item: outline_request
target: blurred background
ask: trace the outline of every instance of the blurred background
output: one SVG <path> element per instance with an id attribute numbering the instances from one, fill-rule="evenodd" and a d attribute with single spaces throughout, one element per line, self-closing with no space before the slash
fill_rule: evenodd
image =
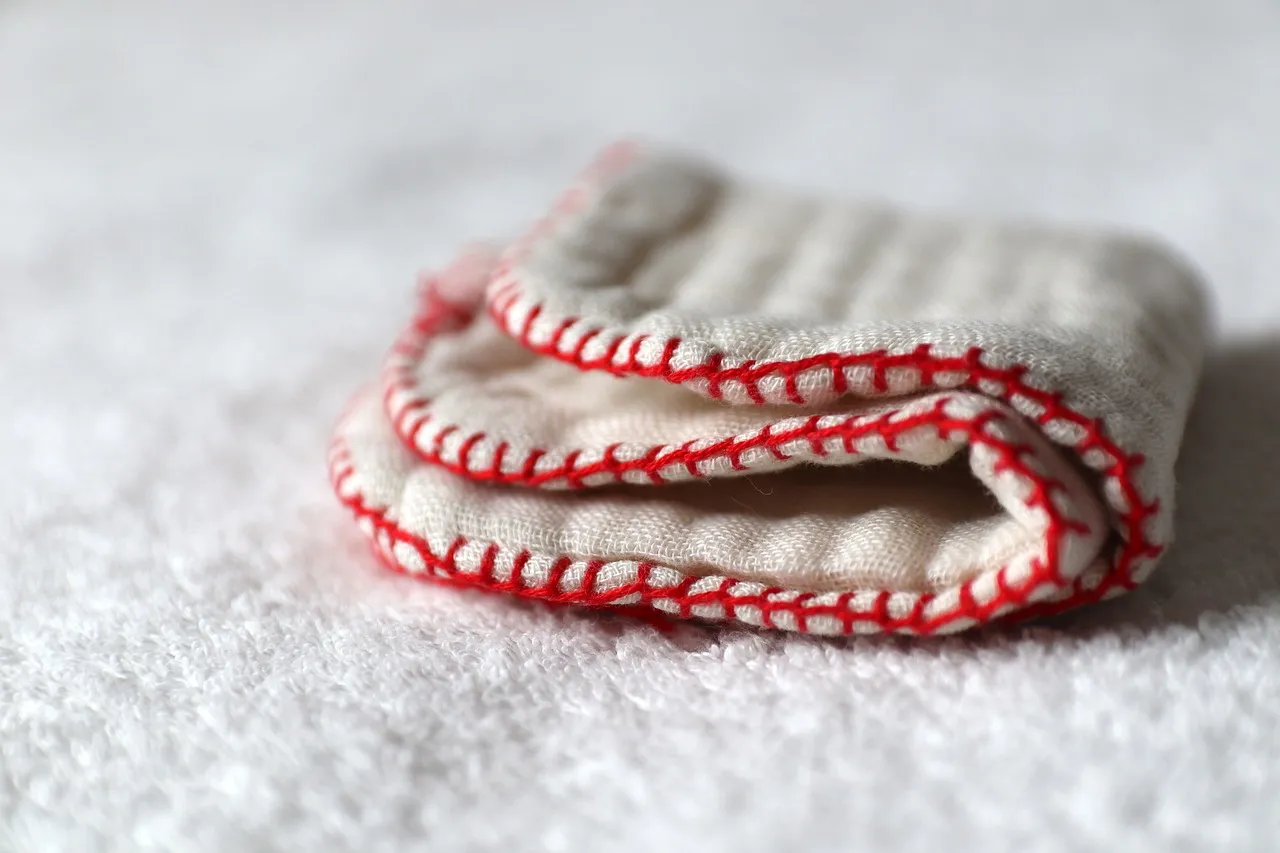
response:
<path id="1" fill-rule="evenodd" d="M 137 261 L 184 244 L 188 258 L 228 265 L 216 303 L 276 271 L 274 291 L 317 299 L 316 267 L 350 283 L 333 297 L 349 307 L 397 290 L 405 281 L 366 275 L 371 266 L 403 271 L 438 260 L 463 240 L 508 233 L 527 222 L 557 185 L 606 140 L 631 134 L 692 147 L 757 176 L 847 194 L 885 196 L 914 206 L 1124 224 L 1165 234 L 1243 298 L 1223 302 L 1227 321 L 1247 325 L 1280 313 L 1280 290 L 1263 278 L 1280 254 L 1274 231 L 1280 65 L 1274 3 L 1067 2 L 721 3 L 311 2 L 206 2 L 7 0 L 0 7 L 0 139 L 5 181 L 6 255 L 38 252 L 78 222 L 106 245 L 123 234 L 149 234 Z"/>
<path id="2" fill-rule="evenodd" d="M 595 849 L 620 835 L 619 815 L 666 815 L 629 832 L 639 850 L 699 837 L 705 851 L 793 841 L 800 825 L 810 849 L 844 849 L 852 827 L 879 850 L 997 838 L 1040 848 L 1247 849 L 1280 835 L 1264 782 L 1276 780 L 1279 729 L 1247 709 L 1280 707 L 1275 638 L 1280 627 L 1274 391 L 1280 354 L 1280 6 L 1270 0 L 937 2 L 337 2 L 333 0 L 0 0 L 0 571 L 0 849 L 394 848 L 449 825 L 448 848 Z M 760 179 L 927 209 L 1125 227 L 1159 234 L 1193 260 L 1211 283 L 1221 327 L 1181 466 L 1180 544 L 1147 590 L 1050 627 L 917 649 L 892 642 L 842 646 L 728 634 L 706 647 L 679 649 L 645 634 L 611 639 L 595 623 L 412 586 L 378 573 L 326 489 L 323 459 L 328 429 L 351 390 L 375 375 L 379 356 L 408 312 L 416 272 L 446 261 L 459 243 L 517 232 L 601 145 L 623 134 L 683 145 Z M 687 677 L 739 710 L 723 717 L 652 688 Z M 632 663 L 575 669 L 585 647 Z M 1014 814 L 999 805 L 1052 789 Z"/>

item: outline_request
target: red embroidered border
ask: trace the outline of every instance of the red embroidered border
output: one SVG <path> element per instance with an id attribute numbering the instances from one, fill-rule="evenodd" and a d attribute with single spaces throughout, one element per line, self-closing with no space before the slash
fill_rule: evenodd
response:
<path id="1" fill-rule="evenodd" d="M 724 365 L 731 355 L 708 347 L 709 353 L 697 366 L 676 369 L 671 362 L 683 342 L 677 338 L 662 340 L 662 355 L 653 365 L 640 362 L 637 355 L 646 339 L 637 335 L 624 347 L 626 335 L 613 334 L 600 357 L 587 358 L 583 352 L 588 341 L 599 341 L 603 328 L 588 329 L 568 351 L 561 348 L 566 332 L 582 321 L 576 317 L 556 317 L 555 332 L 546 344 L 530 339 L 534 321 L 544 314 L 544 305 L 534 304 L 519 316 L 524 287 L 508 261 L 495 271 L 487 298 L 489 312 L 504 330 L 536 354 L 565 362 L 583 370 L 602 370 L 616 375 L 658 379 L 676 384 L 704 381 L 709 395 L 719 399 L 721 386 L 729 382 L 742 383 L 751 402 L 762 404 L 765 398 L 758 385 L 765 377 L 781 377 L 792 403 L 804 403 L 798 392 L 798 376 L 809 371 L 827 371 L 835 394 L 847 390 L 847 370 L 870 367 L 877 391 L 888 391 L 888 372 L 899 368 L 918 372 L 920 389 L 934 388 L 937 374 L 960 373 L 965 379 L 953 388 L 969 388 L 999 399 L 1020 411 L 1019 397 L 1041 408 L 1035 415 L 1022 412 L 1042 428 L 1060 421 L 1081 429 L 1082 437 L 1069 448 L 1088 465 L 1091 451 L 1103 452 L 1108 460 L 1101 474 L 1118 488 L 1120 499 L 1108 499 L 1118 518 L 1122 543 L 1110 571 L 1094 589 L 1079 588 L 1070 599 L 1051 609 L 1055 611 L 1134 588 L 1133 571 L 1143 560 L 1153 560 L 1163 552 L 1163 546 L 1148 539 L 1146 523 L 1161 512 L 1159 499 L 1146 500 L 1136 482 L 1136 471 L 1146 462 L 1142 454 L 1125 452 L 1107 435 L 1104 422 L 1074 410 L 1064 402 L 1062 392 L 1039 389 L 1028 381 L 1029 367 L 1019 364 L 1001 368 L 985 363 L 982 348 L 972 347 L 962 357 L 933 356 L 930 344 L 922 344 L 910 353 L 892 354 L 885 351 L 858 353 L 824 353 L 793 361 Z M 633 161 L 638 148 L 624 141 L 607 148 L 568 191 L 559 198 L 548 215 L 519 240 L 509 257 L 518 257 L 530 251 L 535 241 L 554 225 L 557 219 L 580 208 L 594 184 Z"/>
<path id="2" fill-rule="evenodd" d="M 495 447 L 486 464 L 472 464 L 473 449 L 489 436 L 482 430 L 463 434 L 459 424 L 445 423 L 428 442 L 418 442 L 422 429 L 435 420 L 430 401 L 419 389 L 416 373 L 433 336 L 451 331 L 474 321 L 467 309 L 451 304 L 439 297 L 433 279 L 425 283 L 422 310 L 394 346 L 384 369 L 382 405 L 399 439 L 423 461 L 472 480 L 536 487 L 562 480 L 570 488 L 583 488 L 587 479 L 601 475 L 620 483 L 627 472 L 641 472 L 654 484 L 672 482 L 661 472 L 675 465 L 695 478 L 702 477 L 698 465 L 710 459 L 727 458 L 734 470 L 748 470 L 740 459 L 750 451 L 764 448 L 780 461 L 790 459 L 781 448 L 797 441 L 806 442 L 815 456 L 828 456 L 826 442 L 838 438 L 846 454 L 856 454 L 855 442 L 870 435 L 880 435 L 890 453 L 896 451 L 896 436 L 918 426 L 939 423 L 949 396 L 936 401 L 931 412 L 903 415 L 900 408 L 876 414 L 852 414 L 832 423 L 832 415 L 814 414 L 799 425 L 781 431 L 770 424 L 750 436 L 730 436 L 699 448 L 693 440 L 677 446 L 651 446 L 637 459 L 618 459 L 618 443 L 604 448 L 601 460 L 581 463 L 582 449 L 571 450 L 558 466 L 538 467 L 548 453 L 536 448 L 517 461 L 509 458 L 510 446 L 504 440 Z M 457 439 L 457 450 L 446 455 L 445 444 L 448 439 Z M 980 431 L 984 423 L 971 423 Z M 1054 488 L 1066 488 L 1051 480 Z"/>
<path id="3" fill-rule="evenodd" d="M 961 357 L 933 357 L 930 344 L 922 344 L 910 353 L 894 355 L 883 351 L 850 354 L 827 353 L 789 362 L 771 362 L 723 368 L 724 353 L 715 353 L 697 367 L 675 369 L 670 362 L 681 341 L 675 337 L 664 342 L 662 359 L 651 366 L 637 361 L 638 344 L 630 346 L 622 363 L 613 361 L 625 336 L 619 336 L 606 348 L 606 355 L 591 360 L 583 357 L 580 345 L 567 354 L 558 348 L 563 332 L 542 345 L 529 339 L 529 322 L 515 326 L 510 319 L 516 299 L 506 288 L 489 304 L 492 317 L 510 334 L 539 356 L 556 359 L 584 370 L 602 370 L 617 376 L 651 378 L 679 384 L 705 380 L 710 397 L 720 398 L 720 386 L 732 380 L 744 385 L 751 400 L 764 403 L 758 384 L 765 377 L 782 376 L 788 389 L 796 389 L 798 375 L 814 369 L 830 370 L 832 387 L 838 392 L 847 387 L 845 370 L 870 367 L 876 389 L 887 391 L 887 372 L 896 369 L 916 370 L 921 378 L 917 389 L 934 389 L 937 374 L 961 374 L 964 381 L 947 388 L 975 390 L 1014 406 L 1016 397 L 1025 398 L 1044 410 L 1032 419 L 1040 428 L 1060 419 L 1083 429 L 1083 438 L 1070 448 L 1081 457 L 1093 450 L 1101 450 L 1111 462 L 1102 475 L 1118 483 L 1125 505 L 1113 505 L 1122 520 L 1125 545 L 1115 565 L 1122 578 L 1116 581 L 1132 588 L 1129 578 L 1134 561 L 1159 556 L 1164 547 L 1147 540 L 1145 523 L 1160 511 L 1160 500 L 1145 501 L 1133 477 L 1145 460 L 1141 454 L 1124 452 L 1106 434 L 1103 422 L 1076 412 L 1064 403 L 1061 393 L 1042 390 L 1024 382 L 1028 369 L 1023 364 L 1001 369 L 983 363 L 983 350 L 973 346 Z M 1003 389 L 995 395 L 984 389 L 993 386 Z M 569 328 L 577 317 L 557 328 Z"/>
<path id="4" fill-rule="evenodd" d="M 927 619 L 923 615 L 936 595 L 919 595 L 907 616 L 893 617 L 888 604 L 897 593 L 881 592 L 869 612 L 848 609 L 855 592 L 843 593 L 835 606 L 808 606 L 816 594 L 772 587 L 752 596 L 732 596 L 728 591 L 740 581 L 727 577 L 716 590 L 690 593 L 690 588 L 702 578 L 689 577 L 673 588 L 648 584 L 649 564 L 642 564 L 635 582 L 599 594 L 591 583 L 604 562 L 590 560 L 580 588 L 561 590 L 561 575 L 572 559 L 562 556 L 546 585 L 523 588 L 518 568 L 504 582 L 492 574 L 500 547 L 489 543 L 477 575 L 460 570 L 454 557 L 467 540 L 457 539 L 445 555 L 434 554 L 426 541 L 397 526 L 384 508 L 369 506 L 360 493 L 345 493 L 353 468 L 344 442 L 336 438 L 329 472 L 340 498 L 358 518 L 370 524 L 384 560 L 399 570 L 414 573 L 395 558 L 394 545 L 409 545 L 438 580 L 545 600 L 591 606 L 616 606 L 622 598 L 637 597 L 641 605 L 673 604 L 681 616 L 693 616 L 692 607 L 717 603 L 730 620 L 741 607 L 758 607 L 765 626 L 772 626 L 774 613 L 790 612 L 798 630 L 806 630 L 806 620 L 822 615 L 839 619 L 843 634 L 866 628 L 924 634 L 937 632 L 965 619 L 984 622 L 1017 608 L 1019 618 L 1056 612 L 1134 587 L 1133 568 L 1142 560 L 1156 558 L 1163 548 L 1146 537 L 1145 523 L 1160 512 L 1159 500 L 1145 501 L 1133 477 L 1143 456 L 1126 453 L 1107 436 L 1104 424 L 1067 407 L 1060 393 L 1042 390 L 1026 382 L 1026 366 L 994 367 L 983 362 L 984 353 L 976 346 L 960 357 L 936 357 L 925 344 L 910 353 L 826 353 L 795 361 L 724 366 L 725 353 L 714 352 L 698 366 L 676 369 L 671 362 L 682 341 L 666 339 L 659 362 L 645 365 L 636 358 L 643 340 L 634 337 L 619 361 L 626 335 L 615 335 L 600 358 L 584 356 L 585 343 L 605 333 L 604 329 L 588 330 L 568 352 L 562 351 L 563 334 L 581 320 L 574 317 L 560 318 L 556 333 L 547 344 L 531 340 L 530 331 L 543 306 L 534 305 L 515 323 L 522 288 L 506 267 L 495 279 L 489 295 L 488 309 L 502 328 L 540 356 L 555 358 L 583 370 L 602 370 L 618 375 L 661 379 L 671 383 L 706 382 L 709 395 L 717 398 L 723 382 L 741 382 L 752 402 L 763 403 L 760 380 L 780 376 L 792 401 L 802 403 L 796 378 L 810 370 L 827 370 L 836 393 L 847 387 L 847 369 L 871 368 L 874 388 L 887 392 L 890 369 L 917 370 L 921 388 L 934 387 L 937 374 L 960 374 L 965 377 L 958 387 L 975 389 L 1015 406 L 1019 396 L 1042 409 L 1033 419 L 1041 428 L 1060 420 L 1081 428 L 1084 436 L 1071 447 L 1079 456 L 1101 450 L 1110 461 L 1103 475 L 1118 486 L 1122 501 L 1111 501 L 1120 518 L 1122 541 L 1111 571 L 1100 579 L 1088 572 L 1073 581 L 1066 596 L 1028 603 L 1028 596 L 1045 583 L 1062 584 L 1056 561 L 1062 536 L 1071 531 L 1072 520 L 1062 519 L 1050 497 L 1055 485 L 1020 463 L 1026 449 L 1003 445 L 1003 466 L 1021 465 L 1036 487 L 1029 502 L 1048 513 L 1047 559 L 1036 561 L 1028 581 L 1016 590 L 1008 587 L 1003 568 L 996 574 L 997 596 L 979 606 L 972 595 L 975 579 L 961 586 L 958 607 Z M 468 322 L 468 312 L 429 296 L 411 332 L 420 338 Z M 622 473 L 607 459 L 590 470 L 575 469 L 571 458 L 559 473 L 573 481 L 594 473 Z M 468 469 L 464 451 L 457 472 L 472 477 L 504 478 L 500 456 L 489 469 Z M 940 429 L 969 429 L 970 440 L 1001 446 L 972 422 L 943 423 Z M 574 188 L 557 203 L 556 214 L 573 209 L 582 198 L 582 189 Z M 395 421 L 397 430 L 416 430 L 402 411 Z M 623 159 L 606 153 L 602 170 L 616 167 Z M 523 240 L 526 244 L 548 225 L 544 221 Z M 532 556 L 524 550 L 515 556 L 517 567 Z M 802 432 L 778 439 L 778 444 L 807 436 Z"/>
<path id="5" fill-rule="evenodd" d="M 498 543 L 484 542 L 484 554 L 476 573 L 465 572 L 457 563 L 458 552 L 472 542 L 457 536 L 444 554 L 435 554 L 426 538 L 403 529 L 389 514 L 389 508 L 372 505 L 360 490 L 349 485 L 356 470 L 344 438 L 336 438 L 331 451 L 330 475 L 337 496 L 358 519 L 368 523 L 378 556 L 393 569 L 416 577 L 546 601 L 596 607 L 637 604 L 666 612 L 659 604 L 671 603 L 681 618 L 695 618 L 693 607 L 719 605 L 726 620 L 738 619 L 742 608 L 758 608 L 763 626 L 776 628 L 778 614 L 790 613 L 797 631 L 806 632 L 815 617 L 833 617 L 844 635 L 863 629 L 922 634 L 936 633 L 967 619 L 980 624 L 1007 610 L 1027 605 L 1029 597 L 1041 590 L 1051 591 L 1064 583 L 1057 573 L 1063 536 L 1088 531 L 1077 521 L 1064 517 L 1050 497 L 1061 485 L 1037 474 L 1020 460 L 1027 448 L 1006 444 L 982 432 L 986 424 L 1001 415 L 993 411 L 977 422 L 948 418 L 938 405 L 924 416 L 886 428 L 888 436 L 927 424 L 936 427 L 941 434 L 956 430 L 1000 453 L 999 467 L 1031 480 L 1036 485 L 1026 503 L 1046 512 L 1045 557 L 1033 559 L 1028 577 L 1016 586 L 1007 580 L 1005 567 L 995 573 L 996 596 L 979 604 L 972 589 L 987 578 L 983 575 L 960 586 L 958 605 L 942 613 L 925 616 L 935 594 L 879 592 L 870 608 L 861 611 L 852 607 L 857 590 L 841 593 L 833 604 L 812 603 L 818 594 L 769 586 L 751 595 L 733 594 L 733 588 L 744 582 L 734 577 L 717 578 L 715 588 L 693 593 L 692 586 L 707 579 L 687 575 L 675 586 L 654 585 L 649 579 L 653 563 L 639 563 L 635 581 L 603 591 L 595 590 L 595 579 L 607 561 L 600 559 L 580 560 L 587 565 L 579 586 L 564 590 L 562 583 L 566 571 L 576 560 L 571 556 L 559 555 L 545 584 L 525 587 L 521 580 L 521 568 L 535 555 L 526 549 L 515 552 L 509 578 L 500 579 L 494 574 L 502 548 Z M 397 545 L 409 546 L 425 568 L 421 571 L 407 565 L 394 553 Z M 913 600 L 906 616 L 892 616 L 890 605 L 895 596 Z"/>
<path id="6" fill-rule="evenodd" d="M 874 630 L 927 634 L 964 626 L 963 619 L 981 623 L 1013 609 L 1038 605 L 1028 598 L 1041 597 L 1070 583 L 1060 575 L 1059 557 L 1065 535 L 1089 532 L 1080 522 L 1064 516 L 1052 499 L 1065 486 L 1028 466 L 1023 459 L 1034 451 L 1029 447 L 1010 444 L 985 428 L 1003 415 L 991 410 L 972 420 L 947 415 L 944 397 L 925 411 L 894 421 L 895 411 L 856 424 L 847 421 L 816 431 L 813 418 L 798 430 L 761 438 L 759 444 L 773 437 L 779 444 L 799 438 L 817 440 L 838 437 L 850 442 L 863 435 L 880 434 L 891 447 L 897 436 L 922 427 L 933 427 L 944 440 L 959 432 L 970 442 L 998 452 L 997 471 L 1010 471 L 1033 485 L 1025 503 L 1045 513 L 1047 520 L 1043 556 L 1033 560 L 1027 578 L 1016 585 L 1007 579 L 1005 566 L 995 573 L 995 595 L 980 604 L 973 588 L 989 580 L 985 574 L 960 586 L 957 606 L 941 613 L 925 615 L 938 594 L 880 592 L 869 609 L 854 609 L 855 590 L 841 594 L 834 604 L 814 604 L 815 593 L 771 587 L 751 595 L 735 595 L 731 590 L 742 581 L 723 577 L 714 590 L 694 592 L 689 589 L 703 578 L 688 576 L 674 587 L 650 584 L 647 576 L 653 565 L 642 564 L 634 582 L 602 592 L 592 587 L 604 560 L 589 560 L 580 586 L 566 590 L 561 584 L 565 569 L 574 559 L 563 555 L 556 558 L 558 568 L 542 586 L 522 586 L 519 569 L 534 555 L 524 549 L 515 554 L 511 578 L 503 580 L 493 576 L 500 545 L 483 542 L 486 555 L 475 575 L 458 567 L 456 555 L 469 541 L 459 536 L 444 555 L 433 552 L 426 539 L 399 526 L 384 507 L 373 506 L 361 492 L 349 487 L 355 470 L 344 440 L 336 437 L 329 469 L 338 496 L 357 518 L 368 522 L 379 557 L 395 570 L 433 580 L 558 603 L 614 608 L 622 599 L 635 599 L 623 603 L 662 610 L 663 603 L 675 607 L 681 617 L 694 617 L 693 608 L 719 605 L 725 618 L 734 620 L 743 608 L 759 608 L 761 624 L 774 628 L 778 614 L 789 613 L 797 630 L 806 631 L 812 618 L 830 616 L 839 622 L 841 633 Z M 424 294 L 423 308 L 410 329 L 393 350 L 393 360 L 418 355 L 431 337 L 458 329 L 470 321 L 466 310 L 442 300 L 431 287 Z M 416 571 L 395 556 L 398 543 L 410 547 L 427 571 Z M 494 472 L 450 464 L 445 467 L 476 479 L 485 479 Z M 892 616 L 889 603 L 896 597 L 913 602 L 906 616 Z M 576 479 L 605 469 L 584 465 Z M 528 469 L 523 464 L 513 478 L 519 480 Z M 401 433 L 411 418 L 401 415 Z M 401 367 L 390 370 L 389 377 L 400 376 Z M 492 468 L 501 471 L 501 459 L 496 459 Z M 428 462 L 440 463 L 438 453 Z M 410 415 L 418 409 L 405 406 Z"/>

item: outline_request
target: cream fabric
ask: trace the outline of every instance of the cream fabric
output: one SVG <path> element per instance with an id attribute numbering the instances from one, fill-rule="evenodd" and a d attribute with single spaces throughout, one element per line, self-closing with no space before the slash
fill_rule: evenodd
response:
<path id="1" fill-rule="evenodd" d="M 495 487 L 470 481 L 413 457 L 393 432 L 374 395 L 370 395 L 344 421 L 341 434 L 351 454 L 355 475 L 343 487 L 392 510 L 395 523 L 427 539 L 434 553 L 443 555 L 458 536 L 484 544 L 471 548 L 463 571 L 479 572 L 478 553 L 489 543 L 532 550 L 542 558 L 526 564 L 521 577 L 525 587 L 542 586 L 557 555 L 613 558 L 595 585 L 601 592 L 633 580 L 636 560 L 648 560 L 693 576 L 726 576 L 807 591 L 943 591 L 983 573 L 1010 564 L 1009 582 L 1020 582 L 1043 551 L 1043 515 L 1021 502 L 1029 485 L 1012 474 L 994 474 L 995 459 L 982 448 L 975 449 L 968 466 L 915 467 L 916 448 L 905 442 L 901 453 L 889 454 L 871 438 L 859 460 L 895 458 L 898 464 L 871 464 L 850 473 L 807 466 L 779 474 L 667 486 L 612 486 L 581 493 Z M 1072 488 L 1061 500 L 1088 522 L 1089 534 L 1071 538 L 1069 573 L 1078 574 L 1098 552 L 1106 531 L 1101 509 L 1075 474 L 1050 452 L 1043 457 Z M 959 418 L 998 407 L 978 395 L 959 395 L 948 402 L 948 412 Z M 925 438 L 919 448 L 930 466 L 964 446 Z M 1035 441 L 1035 435 L 1014 421 L 1000 426 L 1014 440 Z M 934 404 L 926 397 L 901 409 L 904 417 Z M 400 555 L 413 572 L 426 568 L 407 550 Z M 1003 507 L 982 491 L 980 480 L 1005 501 Z M 509 579 L 509 565 L 497 577 Z"/>
<path id="2" fill-rule="evenodd" d="M 1204 311 L 1193 273 L 1164 251 L 1130 238 L 998 224 L 953 222 L 827 201 L 729 179 L 694 159 L 626 144 L 609 149 L 541 222 L 497 260 L 473 250 L 425 288 L 423 313 L 388 362 L 382 408 L 371 396 L 340 429 L 344 474 L 338 490 L 372 500 L 398 528 L 427 542 L 432 555 L 463 554 L 455 569 L 493 583 L 603 594 L 635 582 L 640 565 L 652 563 L 676 586 L 683 577 L 706 578 L 728 591 L 739 581 L 808 594 L 901 594 L 899 608 L 921 604 L 940 619 L 973 601 L 1003 610 L 1096 587 L 1114 569 L 1105 496 L 1119 537 L 1149 536 L 1129 573 L 1145 572 L 1168 537 L 1167 513 L 1151 512 L 1136 532 L 1120 524 L 1135 481 L 1145 501 L 1169 503 L 1173 454 L 1200 361 Z M 1055 416 L 1029 394 L 1060 389 L 1063 405 L 1101 420 L 1124 447 L 1111 455 L 1091 443 L 1090 428 Z M 863 362 L 834 371 L 826 356 L 918 353 L 925 344 L 937 373 L 911 362 L 885 369 Z M 948 362 L 978 351 L 984 365 L 1021 366 L 1009 382 L 974 381 Z M 389 558 L 413 573 L 430 570 L 413 548 L 384 541 Z M 1114 473 L 1120 454 L 1144 453 L 1141 475 L 1127 482 Z M 575 560 L 576 573 L 553 572 L 560 558 Z M 731 606 L 698 615 L 743 618 Z M 1105 475 L 1091 478 L 1076 469 L 1083 462 Z M 598 574 L 584 575 L 590 562 L 606 564 Z M 1006 606 L 1007 587 L 1024 591 Z"/>

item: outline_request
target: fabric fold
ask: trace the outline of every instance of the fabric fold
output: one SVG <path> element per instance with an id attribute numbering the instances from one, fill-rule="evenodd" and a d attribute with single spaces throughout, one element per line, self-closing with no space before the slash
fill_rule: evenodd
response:
<path id="1" fill-rule="evenodd" d="M 388 564 L 412 574 L 533 597 L 596 606 L 642 606 L 681 616 L 820 633 L 955 631 L 1013 614 L 1036 615 L 1118 594 L 1141 582 L 1169 542 L 1174 460 L 1202 357 L 1206 311 L 1196 277 L 1180 260 L 1147 240 L 1058 229 L 949 220 L 819 199 L 735 180 L 691 157 L 621 144 L 605 151 L 532 230 L 501 252 L 475 248 L 423 285 L 418 313 L 389 355 L 379 390 L 362 394 L 339 425 L 329 463 L 335 487 Z"/>

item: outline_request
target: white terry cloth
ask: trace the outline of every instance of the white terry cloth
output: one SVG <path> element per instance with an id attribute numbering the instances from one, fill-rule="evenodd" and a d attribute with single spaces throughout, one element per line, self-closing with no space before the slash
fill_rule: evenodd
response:
<path id="1" fill-rule="evenodd" d="M 331 463 L 336 487 L 389 562 L 408 573 L 589 605 L 647 605 L 679 616 L 731 620 L 814 633 L 955 631 L 1018 611 L 1044 612 L 1122 592 L 1144 579 L 1170 538 L 1172 467 L 1203 353 L 1205 307 L 1195 274 L 1166 250 L 1136 238 L 1013 225 L 945 220 L 809 197 L 734 179 L 688 156 L 625 143 L 610 147 L 540 222 L 497 259 L 473 251 L 425 286 L 422 309 L 389 358 L 382 396 L 358 402 L 339 430 Z"/>

